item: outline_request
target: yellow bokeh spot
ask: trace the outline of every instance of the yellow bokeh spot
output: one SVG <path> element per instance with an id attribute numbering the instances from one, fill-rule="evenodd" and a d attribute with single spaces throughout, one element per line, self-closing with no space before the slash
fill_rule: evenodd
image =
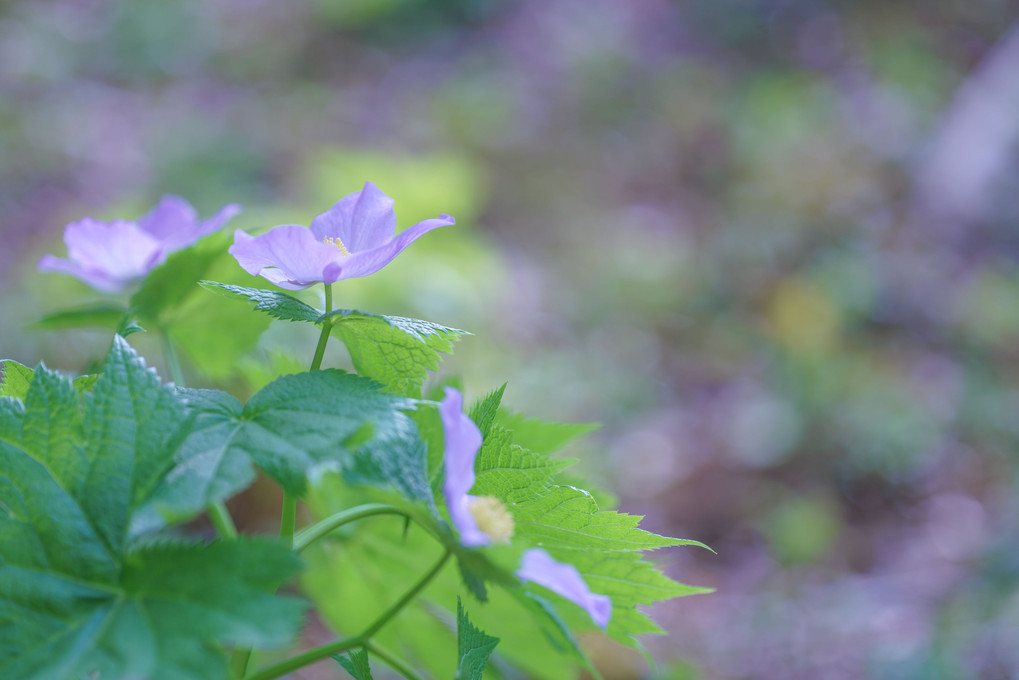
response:
<path id="1" fill-rule="evenodd" d="M 839 311 L 823 290 L 808 282 L 798 278 L 787 278 L 778 283 L 771 295 L 765 314 L 768 325 L 776 342 L 792 351 L 823 352 L 833 350 L 839 340 L 841 320 Z"/>
<path id="2" fill-rule="evenodd" d="M 495 543 L 508 543 L 514 532 L 515 528 L 514 519 L 504 504 L 496 498 L 489 496 L 483 496 L 472 499 L 469 504 L 469 510 L 479 529 L 491 538 Z"/>
<path id="3" fill-rule="evenodd" d="M 350 253 L 339 237 L 324 237 L 323 241 L 328 244 L 333 245 L 340 249 L 342 256 L 349 256 Z"/>

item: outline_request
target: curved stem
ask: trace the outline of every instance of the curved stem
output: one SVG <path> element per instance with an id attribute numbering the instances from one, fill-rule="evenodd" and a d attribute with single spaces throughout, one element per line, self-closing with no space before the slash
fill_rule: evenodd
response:
<path id="1" fill-rule="evenodd" d="M 405 511 L 391 505 L 373 503 L 354 507 L 337 513 L 320 521 L 297 534 L 293 541 L 293 549 L 297 552 L 301 552 L 315 541 L 347 523 L 371 516 L 388 514 L 399 515 L 405 517 L 410 517 Z"/>
<path id="2" fill-rule="evenodd" d="M 216 530 L 219 536 L 228 540 L 236 539 L 238 536 L 238 532 L 230 514 L 225 505 L 222 501 L 218 501 L 211 504 L 207 507 L 207 512 L 211 522 Z"/>
<path id="3" fill-rule="evenodd" d="M 273 680 L 292 671 L 303 667 L 322 659 L 358 646 L 368 646 L 370 638 L 421 592 L 441 570 L 452 553 L 447 549 L 437 563 L 398 601 L 384 613 L 359 636 L 336 641 L 310 650 L 249 676 L 246 680 Z"/>
<path id="4" fill-rule="evenodd" d="M 280 527 L 280 538 L 285 542 L 288 547 L 292 546 L 294 542 L 294 538 L 296 522 L 296 508 L 297 500 L 296 496 L 284 490 Z"/>
<path id="5" fill-rule="evenodd" d="M 178 387 L 185 387 L 186 383 L 173 340 L 168 331 L 162 327 L 161 332 L 164 348 L 165 359 L 171 378 Z"/>
<path id="6" fill-rule="evenodd" d="M 364 648 L 377 657 L 408 680 L 423 680 L 421 676 L 414 671 L 409 665 L 383 648 L 370 641 L 365 641 Z"/>
<path id="7" fill-rule="evenodd" d="M 337 654 L 362 645 L 364 641 L 359 637 L 339 640 L 307 651 L 301 654 L 264 669 L 250 676 L 245 680 L 273 680 L 321 659 Z"/>
<path id="8" fill-rule="evenodd" d="M 330 320 L 322 321 L 322 328 L 310 370 L 319 370 L 323 359 L 333 323 Z M 325 292 L 325 315 L 332 311 L 332 293 L 331 284 L 324 284 Z"/>
<path id="9" fill-rule="evenodd" d="M 451 555 L 451 553 L 447 548 L 440 559 L 425 576 L 424 576 L 398 601 L 377 619 L 360 637 L 364 640 L 368 640 L 423 590 L 441 570 Z"/>

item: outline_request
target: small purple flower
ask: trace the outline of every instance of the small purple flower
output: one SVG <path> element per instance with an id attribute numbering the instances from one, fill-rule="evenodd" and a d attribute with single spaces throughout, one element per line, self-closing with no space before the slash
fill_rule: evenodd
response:
<path id="1" fill-rule="evenodd" d="M 574 602 L 586 611 L 594 622 L 604 630 L 607 626 L 611 616 L 612 603 L 608 596 L 592 593 L 578 571 L 574 566 L 556 561 L 543 550 L 538 547 L 526 551 L 523 556 L 520 569 L 516 573 L 521 580 L 534 582 Z"/>
<path id="2" fill-rule="evenodd" d="M 496 542 L 508 542 L 514 531 L 513 516 L 497 498 L 472 496 L 468 493 L 475 483 L 474 463 L 482 442 L 482 436 L 476 425 L 462 410 L 462 395 L 455 389 L 446 386 L 444 399 L 440 402 L 439 410 L 444 432 L 445 446 L 444 458 L 445 474 L 443 490 L 452 523 L 460 534 L 460 543 L 467 547 L 475 547 Z M 575 567 L 556 561 L 542 549 L 536 548 L 524 552 L 520 568 L 516 573 L 521 580 L 534 582 L 576 603 L 586 611 L 595 623 L 605 629 L 611 616 L 611 601 L 609 597 L 592 593 Z"/>
<path id="3" fill-rule="evenodd" d="M 477 453 L 482 443 L 482 435 L 472 420 L 462 412 L 462 395 L 455 389 L 447 387 L 439 408 L 445 439 L 445 451 L 444 455 L 445 475 L 443 491 L 452 522 L 460 534 L 461 544 L 467 547 L 474 547 L 495 542 L 508 542 L 514 531 L 513 517 L 499 500 L 491 496 L 480 497 L 468 495 L 475 482 L 474 466 Z"/>
<path id="4" fill-rule="evenodd" d="M 70 224 L 65 228 L 64 239 L 68 252 L 68 260 L 45 254 L 38 262 L 39 271 L 52 271 L 70 274 L 96 289 L 108 293 L 116 293 L 143 277 L 164 261 L 170 253 L 193 244 L 202 237 L 219 229 L 240 211 L 240 205 L 228 204 L 207 220 L 200 220 L 194 208 L 185 199 L 166 194 L 153 209 L 137 221 L 116 220 L 107 223 L 87 217 Z"/>
<path id="5" fill-rule="evenodd" d="M 453 218 L 445 214 L 418 223 L 395 235 L 396 217 L 393 209 L 394 201 L 370 182 L 366 182 L 364 188 L 343 198 L 327 211 L 314 218 L 309 229 L 296 225 L 278 226 L 256 238 L 239 229 L 235 233 L 235 241 L 229 251 L 249 274 L 262 276 L 281 288 L 298 291 L 320 282 L 328 284 L 344 279 L 366 276 L 377 271 L 389 263 L 415 240 L 430 230 L 456 223 Z"/>

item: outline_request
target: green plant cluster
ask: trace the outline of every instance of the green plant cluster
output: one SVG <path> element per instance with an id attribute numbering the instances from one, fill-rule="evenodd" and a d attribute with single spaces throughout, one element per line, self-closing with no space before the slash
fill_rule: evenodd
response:
<path id="1" fill-rule="evenodd" d="M 644 556 L 648 550 L 697 542 L 661 537 L 638 528 L 639 518 L 604 509 L 562 471 L 573 461 L 549 456 L 591 426 L 550 423 L 507 412 L 501 405 L 502 387 L 476 403 L 470 414 L 485 438 L 475 464 L 475 493 L 496 498 L 510 511 L 517 527 L 511 544 L 468 548 L 458 542 L 442 497 L 444 435 L 437 408 L 437 386 L 423 393 L 424 381 L 465 332 L 414 319 L 341 309 L 318 309 L 289 294 L 202 280 L 226 243 L 215 235 L 175 254 L 148 276 L 127 307 L 103 305 L 61 312 L 42 321 L 43 327 L 108 326 L 117 330 L 108 353 L 92 374 L 72 379 L 40 365 L 34 369 L 4 360 L 0 390 L 0 677 L 28 680 L 149 678 L 153 680 L 270 680 L 331 656 L 356 679 L 372 678 L 369 663 L 384 663 L 405 677 L 501 678 L 510 666 L 537 678 L 567 678 L 585 666 L 597 675 L 577 640 L 578 633 L 597 629 L 575 603 L 532 583 L 526 585 L 513 573 L 525 549 L 538 546 L 578 570 L 592 591 L 612 598 L 612 618 L 604 634 L 637 648 L 640 634 L 662 632 L 637 606 L 702 591 L 669 579 Z M 223 390 L 184 388 L 172 330 L 188 312 L 225 297 L 253 303 L 256 315 L 316 326 L 322 335 L 310 370 L 275 378 L 243 403 Z M 239 535 L 224 503 L 254 483 L 259 471 L 281 487 L 284 496 L 280 536 Z M 175 384 L 166 384 L 127 341 L 144 326 L 163 335 Z M 310 608 L 315 608 L 342 637 L 300 654 L 288 655 Z M 330 337 L 345 344 L 357 374 L 320 366 Z M 206 511 L 220 536 L 213 541 L 191 535 L 184 525 Z M 297 500 L 304 502 L 310 522 L 297 527 Z M 206 328 L 211 337 L 229 337 L 229 329 Z M 467 619 L 462 596 L 481 628 Z"/>

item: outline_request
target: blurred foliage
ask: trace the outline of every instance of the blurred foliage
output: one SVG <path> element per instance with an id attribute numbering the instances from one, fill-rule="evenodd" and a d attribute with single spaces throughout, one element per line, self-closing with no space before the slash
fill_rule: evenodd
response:
<path id="1" fill-rule="evenodd" d="M 650 646 L 664 660 L 683 657 L 660 676 L 704 678 L 989 678 L 1019 675 L 1019 659 L 1005 642 L 1014 628 L 1018 549 L 999 537 L 1014 530 L 1019 441 L 1019 255 L 1015 108 L 1015 86 L 987 85 L 995 60 L 1015 55 L 1016 15 L 1010 3 L 728 0 L 386 1 L 91 3 L 52 0 L 0 4 L 1 356 L 78 370 L 102 352 L 107 335 L 90 330 L 34 332 L 26 327 L 51 310 L 110 302 L 71 280 L 32 271 L 38 254 L 60 251 L 60 228 L 81 215 L 136 217 L 163 192 L 181 192 L 207 214 L 229 200 L 246 205 L 235 226 L 255 231 L 285 222 L 303 224 L 369 179 L 395 198 L 399 227 L 446 211 L 459 223 L 414 245 L 395 267 L 337 288 L 339 306 L 428 319 L 486 336 L 486 350 L 465 338 L 448 366 L 482 391 L 511 375 L 506 402 L 520 411 L 606 425 L 581 465 L 671 534 L 700 538 L 720 555 L 681 555 L 669 566 L 681 580 L 718 586 L 719 593 L 654 611 L 673 636 Z M 195 288 L 176 321 L 194 379 L 251 390 L 305 362 L 314 342 L 297 328 L 271 328 L 264 355 L 247 353 L 262 328 L 238 328 L 235 348 L 213 356 L 202 337 L 203 326 L 256 316 L 234 300 L 204 317 L 187 311 L 212 294 Z M 258 285 L 222 256 L 209 279 Z"/>

